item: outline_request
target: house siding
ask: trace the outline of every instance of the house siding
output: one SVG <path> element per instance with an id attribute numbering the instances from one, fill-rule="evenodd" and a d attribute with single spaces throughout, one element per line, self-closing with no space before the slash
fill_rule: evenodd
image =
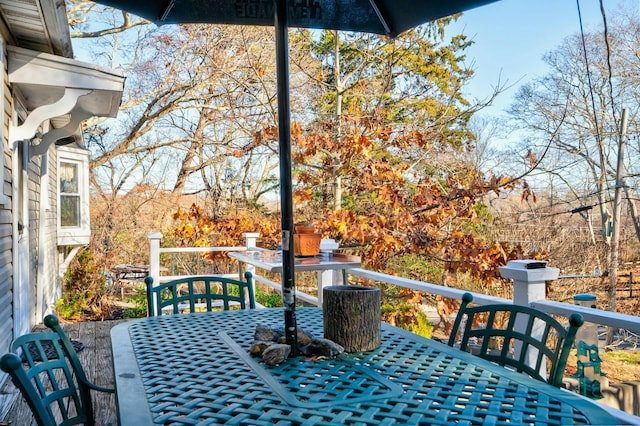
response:
<path id="1" fill-rule="evenodd" d="M 40 172 L 40 157 L 31 157 L 28 163 L 28 177 L 27 181 L 28 195 L 29 245 L 29 287 L 30 285 L 29 293 L 34 296 L 38 294 L 38 267 L 40 262 L 38 248 L 38 242 L 40 222 L 39 208 L 40 204 L 39 199 L 40 185 L 38 177 Z M 41 321 L 42 317 L 36 314 L 36 308 L 38 305 L 38 296 L 30 298 L 29 302 L 30 304 L 29 308 L 31 323 L 34 324 Z"/>
<path id="2" fill-rule="evenodd" d="M 30 319 L 32 324 L 41 322 L 45 314 L 54 311 L 56 299 L 61 295 L 60 280 L 57 273 L 58 269 L 56 241 L 57 219 L 57 191 L 57 152 L 54 144 L 45 156 L 29 156 L 27 179 L 29 250 L 29 294 L 33 296 L 29 300 Z M 0 353 L 7 351 L 14 336 L 14 289 L 12 189 L 12 151 L 9 144 L 9 128 L 13 106 L 12 91 L 8 83 L 6 62 L 1 70 L 5 93 L 2 114 L 4 158 L 2 184 L 2 192 L 10 202 L 0 206 Z M 42 181 L 47 187 L 45 194 L 41 193 L 41 175 L 45 172 Z M 0 374 L 0 385 L 6 379 L 4 374 Z M 43 204 L 42 195 L 47 197 Z M 43 170 L 43 161 L 47 162 Z"/>
<path id="3" fill-rule="evenodd" d="M 44 184 L 48 187 L 44 195 L 47 199 L 46 204 L 41 211 L 45 213 L 42 219 L 42 247 L 52 248 L 48 250 L 41 250 L 41 256 L 43 257 L 40 262 L 39 279 L 42 283 L 43 292 L 40 305 L 38 307 L 38 314 L 41 318 L 48 313 L 55 309 L 55 302 L 61 297 L 61 279 L 58 272 L 59 270 L 58 260 L 56 247 L 57 243 L 57 192 L 58 188 L 57 167 L 57 151 L 54 146 L 43 159 L 47 161 L 47 172 Z"/>
<path id="4" fill-rule="evenodd" d="M 0 93 L 5 93 L 0 105 L 4 106 L 0 115 L 2 128 L 2 153 L 3 157 L 2 168 L 2 193 L 9 201 L 6 205 L 0 205 L 0 350 L 3 351 L 7 349 L 13 336 L 13 272 L 12 215 L 11 211 L 12 181 L 12 175 L 10 167 L 12 160 L 8 139 L 9 131 L 10 115 L 12 104 L 8 82 L 8 77 L 6 60 L 4 60 L 0 69 L 1 83 L 5 87 Z M 3 59 L 6 58 L 6 49 L 1 55 Z M 1 43 L 3 50 L 5 44 Z"/>
<path id="5" fill-rule="evenodd" d="M 54 311 L 55 302 L 61 293 L 61 281 L 58 277 L 57 234 L 57 152 L 54 144 L 45 156 L 30 156 L 28 164 L 27 183 L 29 248 L 29 308 L 31 324 L 41 322 L 45 314 Z M 3 107 L 0 114 L 2 127 L 1 138 L 3 160 L 1 164 L 2 175 L 0 193 L 9 201 L 4 204 L 0 203 L 0 353 L 6 352 L 15 336 L 14 322 L 15 285 L 14 280 L 13 207 L 13 152 L 9 141 L 15 93 L 9 84 L 6 59 L 0 68 L 0 75 L 4 90 L 0 91 L 4 96 L 0 103 Z M 6 380 L 6 375 L 0 372 L 0 387 Z M 41 194 L 41 181 L 46 185 L 45 193 Z M 6 58 L 6 49 L 0 56 Z"/>
<path id="6" fill-rule="evenodd" d="M 57 213 L 56 205 L 57 201 L 57 152 L 54 144 L 45 156 L 31 156 L 29 160 L 27 178 L 29 250 L 29 292 L 32 296 L 29 301 L 31 324 L 40 323 L 45 314 L 53 311 L 56 300 L 61 294 L 56 243 Z M 12 189 L 12 151 L 9 141 L 9 128 L 13 106 L 13 93 L 8 82 L 6 59 L 0 72 L 4 86 L 2 104 L 2 139 L 4 160 L 2 164 L 2 193 L 10 202 L 0 205 L 0 353 L 7 350 L 14 335 L 14 289 Z M 42 206 L 41 189 L 41 178 L 43 161 L 47 161 L 43 181 L 47 185 L 45 206 Z M 2 57 L 6 58 L 6 49 Z M 4 376 L 0 375 L 1 384 Z"/>

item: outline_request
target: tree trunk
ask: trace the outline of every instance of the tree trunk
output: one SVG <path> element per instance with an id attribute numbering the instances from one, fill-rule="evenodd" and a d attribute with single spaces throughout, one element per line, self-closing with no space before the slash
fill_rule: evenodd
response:
<path id="1" fill-rule="evenodd" d="M 623 186 L 625 193 L 625 198 L 627 199 L 629 207 L 629 212 L 632 218 L 632 222 L 633 222 L 636 235 L 636 239 L 640 242 L 640 219 L 638 216 L 638 212 L 636 206 L 634 202 L 634 198 L 630 191 L 628 186 L 623 182 Z"/>
<path id="2" fill-rule="evenodd" d="M 610 289 L 609 294 L 610 298 L 609 303 L 609 310 L 616 313 L 616 307 L 619 255 L 619 246 L 620 230 L 622 223 L 620 216 L 621 214 L 621 208 L 623 185 L 624 152 L 626 142 L 627 120 L 627 110 L 623 108 L 622 117 L 616 174 L 616 183 L 614 199 L 613 227 L 611 247 L 611 259 L 609 271 L 610 285 Z M 607 346 L 613 344 L 615 330 L 613 327 L 608 327 L 606 341 Z"/>
<path id="3" fill-rule="evenodd" d="M 345 352 L 362 352 L 376 349 L 380 344 L 380 330 L 381 326 L 380 305 L 380 292 L 378 288 L 359 286 L 330 286 L 323 289 L 324 337 L 344 347 Z"/>

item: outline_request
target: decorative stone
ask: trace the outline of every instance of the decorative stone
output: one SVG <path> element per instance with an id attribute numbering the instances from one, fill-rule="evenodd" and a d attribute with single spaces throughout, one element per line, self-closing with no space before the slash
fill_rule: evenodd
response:
<path id="1" fill-rule="evenodd" d="M 302 329 L 297 329 L 297 337 L 298 345 L 299 347 L 304 346 L 310 344 L 313 338 L 313 336 L 307 333 Z M 286 336 L 282 336 L 277 339 L 278 344 L 279 343 L 286 343 Z"/>
<path id="2" fill-rule="evenodd" d="M 270 341 L 254 341 L 250 348 L 250 353 L 252 356 L 261 357 L 263 353 L 266 348 L 275 344 L 274 342 Z"/>
<path id="3" fill-rule="evenodd" d="M 303 353 L 307 356 L 319 356 L 331 358 L 335 357 L 344 352 L 344 348 L 340 345 L 336 343 L 331 340 L 323 338 L 314 338 L 308 345 L 303 348 Z"/>
<path id="4" fill-rule="evenodd" d="M 256 330 L 254 334 L 254 341 L 277 341 L 282 335 L 284 330 L 281 327 L 280 329 L 263 324 L 259 324 L 256 326 Z"/>
<path id="5" fill-rule="evenodd" d="M 284 329 L 280 327 L 276 328 L 260 324 L 256 326 L 255 339 L 251 346 L 249 351 L 252 356 L 261 357 L 265 364 L 273 366 L 278 365 L 285 361 L 289 356 L 291 352 L 291 347 L 286 344 L 286 340 L 284 335 Z M 298 329 L 297 334 L 298 346 L 299 350 L 303 355 L 330 358 L 334 357 L 344 352 L 344 348 L 340 345 L 328 339 L 322 338 L 316 338 L 302 329 Z"/>
<path id="6" fill-rule="evenodd" d="M 284 362 L 288 357 L 291 351 L 291 346 L 284 344 L 273 344 L 265 349 L 262 355 L 262 358 L 265 364 L 273 366 L 278 365 Z"/>

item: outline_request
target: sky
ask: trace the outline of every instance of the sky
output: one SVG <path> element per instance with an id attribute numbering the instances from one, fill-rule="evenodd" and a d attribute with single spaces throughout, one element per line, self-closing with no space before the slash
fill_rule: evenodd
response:
<path id="1" fill-rule="evenodd" d="M 472 61 L 476 75 L 468 87 L 468 98 L 486 98 L 499 80 L 513 86 L 498 98 L 493 106 L 481 112 L 481 115 L 499 115 L 509 106 L 517 88 L 529 79 L 545 74 L 546 66 L 542 60 L 543 54 L 553 49 L 560 44 L 565 37 L 578 33 L 580 29 L 577 5 L 579 1 L 585 31 L 601 26 L 600 0 L 501 0 L 465 12 L 459 20 L 447 28 L 448 35 L 463 33 L 474 40 L 474 44 L 467 52 L 468 61 Z M 610 14 L 622 4 L 627 8 L 631 8 L 637 13 L 639 8 L 640 0 L 603 0 L 606 12 Z M 78 59 L 87 60 L 90 53 L 79 48 L 75 50 Z"/>
<path id="2" fill-rule="evenodd" d="M 504 93 L 500 95 L 493 106 L 484 111 L 479 115 L 498 116 L 509 106 L 518 87 L 533 78 L 544 75 L 547 69 L 542 59 L 544 53 L 553 50 L 568 36 L 579 33 L 580 29 L 577 0 L 502 0 L 465 12 L 452 28 L 472 38 L 476 42 L 468 51 L 467 61 L 473 61 L 475 75 L 468 88 L 469 98 L 486 98 L 499 80 L 513 86 Z M 600 0 L 579 0 L 583 24 L 585 31 L 593 30 L 602 27 L 602 16 L 600 10 Z M 640 1 L 636 0 L 603 0 L 607 20 L 620 4 L 637 13 Z"/>

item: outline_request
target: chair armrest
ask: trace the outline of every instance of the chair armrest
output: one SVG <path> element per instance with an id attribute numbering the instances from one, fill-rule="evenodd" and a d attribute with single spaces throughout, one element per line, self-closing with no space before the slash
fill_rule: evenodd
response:
<path id="1" fill-rule="evenodd" d="M 115 393 L 115 389 L 107 388 L 96 385 L 86 380 L 82 380 L 82 382 L 93 390 L 109 393 Z"/>

